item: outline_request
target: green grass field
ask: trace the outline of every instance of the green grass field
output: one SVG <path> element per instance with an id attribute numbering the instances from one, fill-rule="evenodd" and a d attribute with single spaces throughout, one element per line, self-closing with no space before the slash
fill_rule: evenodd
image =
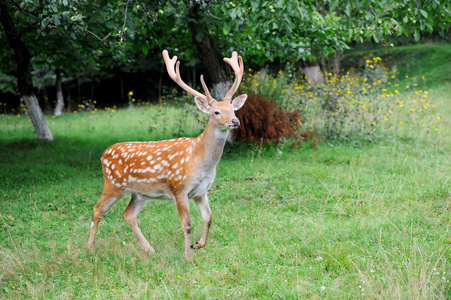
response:
<path id="1" fill-rule="evenodd" d="M 214 218 L 207 246 L 194 252 L 193 263 L 184 261 L 184 238 L 175 204 L 170 201 L 150 201 L 138 217 L 141 229 L 157 253 L 149 254 L 140 249 L 138 240 L 121 216 L 129 200 L 128 196 L 117 202 L 101 221 L 94 251 L 87 251 L 87 244 L 93 206 L 99 199 L 104 183 L 99 159 L 103 150 L 115 142 L 171 138 L 175 131 L 170 125 L 183 114 L 175 108 L 165 108 L 163 117 L 155 106 L 89 113 L 66 114 L 59 118 L 47 118 L 56 141 L 49 143 L 36 142 L 28 117 L 0 116 L 0 299 L 87 298 L 135 298 L 140 299 L 219 298 L 436 299 L 449 299 L 451 295 L 451 224 L 450 159 L 451 81 L 447 79 L 451 64 L 450 59 L 438 62 L 446 80 L 434 84 L 429 90 L 429 97 L 441 113 L 440 132 L 429 135 L 422 133 L 415 139 L 389 135 L 378 143 L 356 145 L 322 142 L 315 151 L 306 143 L 296 150 L 286 146 L 227 145 L 209 196 Z M 202 231 L 202 220 L 196 205 L 191 203 L 192 240 L 198 240 Z M 186 121 L 186 135 L 196 135 L 203 127 L 194 115 Z M 417 64 L 427 66 L 427 60 L 418 59 Z M 451 55 L 449 45 L 441 49 Z"/>

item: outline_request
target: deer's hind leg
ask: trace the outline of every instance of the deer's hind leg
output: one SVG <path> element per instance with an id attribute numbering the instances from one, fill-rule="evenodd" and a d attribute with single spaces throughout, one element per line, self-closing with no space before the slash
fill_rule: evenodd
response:
<path id="1" fill-rule="evenodd" d="M 129 204 L 123 213 L 122 217 L 128 224 L 131 228 L 135 235 L 136 235 L 142 246 L 146 251 L 155 252 L 155 251 L 150 245 L 146 238 L 145 238 L 137 224 L 137 217 L 138 213 L 142 210 L 145 204 L 147 199 L 140 194 L 133 191 L 132 196 Z"/>
<path id="2" fill-rule="evenodd" d="M 123 191 L 122 189 L 118 189 L 112 188 L 113 189 L 108 189 L 105 187 L 101 198 L 97 204 L 93 208 L 93 214 L 88 245 L 89 248 L 94 248 L 94 242 L 98 227 L 100 221 L 103 216 L 111 207 L 122 195 Z"/>

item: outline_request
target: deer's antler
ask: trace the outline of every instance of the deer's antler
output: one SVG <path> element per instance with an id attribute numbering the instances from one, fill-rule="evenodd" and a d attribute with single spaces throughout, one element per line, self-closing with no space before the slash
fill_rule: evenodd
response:
<path id="1" fill-rule="evenodd" d="M 224 61 L 230 65 L 234 71 L 236 77 L 234 82 L 232 86 L 224 98 L 224 101 L 232 101 L 233 94 L 236 92 L 241 82 L 242 77 L 244 72 L 244 66 L 243 61 L 241 56 L 238 56 L 236 51 L 233 51 L 232 56 L 231 58 L 224 58 Z M 239 59 L 239 64 L 238 62 Z"/>
<path id="2" fill-rule="evenodd" d="M 177 56 L 175 56 L 171 59 L 167 50 L 163 50 L 163 56 L 167 69 L 169 75 L 180 87 L 190 94 L 201 98 L 207 101 L 211 105 L 216 99 L 212 98 L 206 85 L 203 79 L 203 75 L 201 75 L 201 82 L 206 95 L 203 94 L 193 89 L 183 82 L 180 75 L 179 67 L 180 63 L 177 59 Z M 174 64 L 175 66 L 175 73 L 174 70 Z"/>

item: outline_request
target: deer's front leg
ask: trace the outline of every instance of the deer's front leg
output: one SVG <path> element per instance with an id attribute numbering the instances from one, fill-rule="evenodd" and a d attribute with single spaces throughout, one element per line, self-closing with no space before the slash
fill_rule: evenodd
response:
<path id="1" fill-rule="evenodd" d="M 191 253 L 190 240 L 191 224 L 189 210 L 188 202 L 189 200 L 188 198 L 185 194 L 184 196 L 180 196 L 176 197 L 176 204 L 179 215 L 181 221 L 185 239 L 185 258 L 188 262 L 192 257 Z"/>
<path id="2" fill-rule="evenodd" d="M 199 241 L 192 245 L 191 244 L 191 248 L 195 249 L 199 249 L 205 247 L 207 241 L 210 225 L 211 227 L 212 219 L 212 213 L 209 204 L 207 194 L 206 192 L 204 195 L 199 198 L 194 199 L 201 213 L 202 217 L 204 221 L 204 226 L 202 235 Z"/>

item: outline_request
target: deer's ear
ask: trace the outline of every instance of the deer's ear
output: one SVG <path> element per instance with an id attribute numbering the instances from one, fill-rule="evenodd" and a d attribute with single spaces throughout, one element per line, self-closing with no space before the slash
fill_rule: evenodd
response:
<path id="1" fill-rule="evenodd" d="M 233 99 L 232 104 L 233 109 L 236 111 L 240 109 L 244 104 L 247 98 L 247 94 L 242 94 Z"/>
<path id="2" fill-rule="evenodd" d="M 202 97 L 195 96 L 194 99 L 197 106 L 202 112 L 206 113 L 210 113 L 210 109 L 211 107 L 207 100 L 200 98 Z"/>

